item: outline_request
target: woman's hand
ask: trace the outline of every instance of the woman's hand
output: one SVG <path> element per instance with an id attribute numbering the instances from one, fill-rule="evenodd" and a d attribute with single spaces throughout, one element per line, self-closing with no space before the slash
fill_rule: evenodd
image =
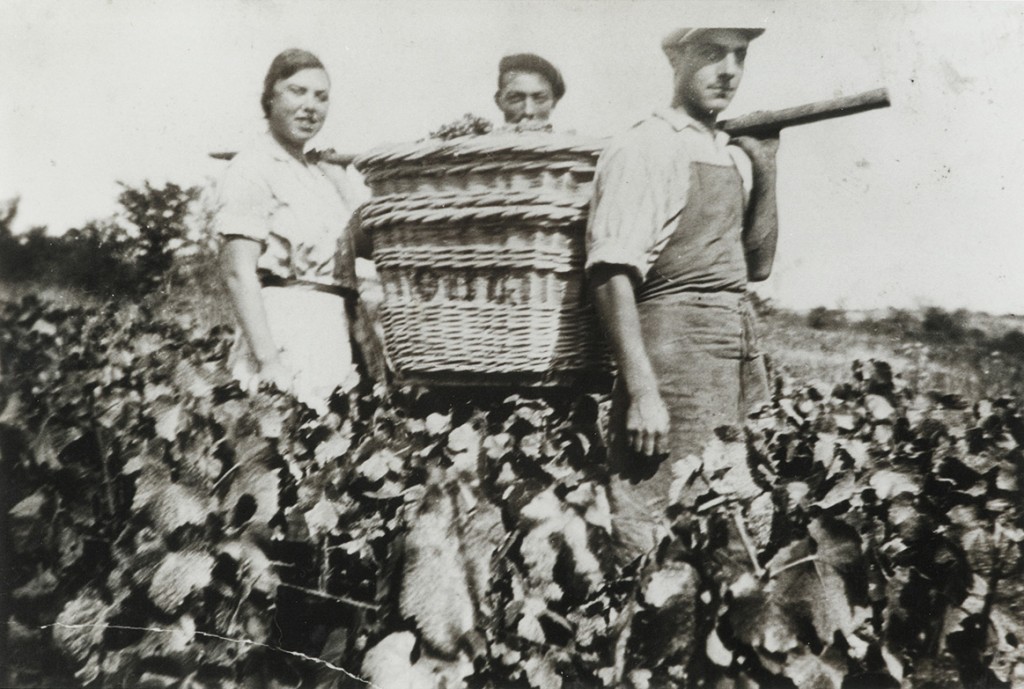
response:
<path id="1" fill-rule="evenodd" d="M 270 385 L 282 392 L 289 393 L 294 392 L 295 378 L 296 374 L 293 370 L 283 364 L 278 358 L 261 366 L 258 375 L 262 383 Z"/>
<path id="2" fill-rule="evenodd" d="M 637 453 L 647 456 L 654 456 L 668 452 L 668 434 L 670 423 L 669 413 L 658 390 L 651 390 L 631 399 L 627 414 L 625 428 L 630 445 Z"/>

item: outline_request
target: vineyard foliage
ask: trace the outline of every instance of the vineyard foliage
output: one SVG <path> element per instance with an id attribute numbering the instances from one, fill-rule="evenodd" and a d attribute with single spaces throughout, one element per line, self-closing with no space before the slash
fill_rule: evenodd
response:
<path id="1" fill-rule="evenodd" d="M 199 187 L 184 188 L 170 182 L 158 188 L 146 181 L 140 188 L 121 183 L 117 213 L 109 218 L 92 221 L 58 235 L 49 234 L 46 227 L 35 227 L 24 233 L 14 233 L 13 228 L 18 209 L 18 199 L 11 200 L 0 213 L 0 279 L 11 284 L 32 283 L 76 289 L 96 295 L 140 298 L 166 285 L 174 269 L 182 266 L 182 254 L 198 251 L 207 242 L 208 203 L 197 203 L 201 196 Z"/>
<path id="2" fill-rule="evenodd" d="M 624 564 L 613 559 L 614 520 L 601 440 L 603 401 L 587 395 L 525 396 L 362 386 L 335 399 L 322 417 L 275 390 L 245 395 L 230 378 L 225 363 L 231 333 L 161 310 L 157 301 L 68 309 L 30 298 L 4 306 L 0 320 L 0 431 L 5 489 L 6 685 L 33 686 L 65 665 L 78 685 L 112 687 L 494 687 L 1004 687 L 1024 685 L 1024 602 L 1021 505 L 1024 421 L 1013 399 L 977 400 L 911 390 L 882 362 L 856 363 L 848 380 L 828 389 L 778 380 L 772 402 L 750 418 L 747 428 L 719 428 L 701 456 L 677 464 L 660 546 L 646 557 Z"/>

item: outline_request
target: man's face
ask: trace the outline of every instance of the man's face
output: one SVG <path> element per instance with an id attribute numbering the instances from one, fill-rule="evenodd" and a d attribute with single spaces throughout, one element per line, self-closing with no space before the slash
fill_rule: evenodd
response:
<path id="1" fill-rule="evenodd" d="M 526 121 L 547 122 L 556 102 L 551 84 L 540 74 L 529 72 L 510 71 L 503 76 L 501 89 L 495 94 L 495 104 L 503 112 L 506 123 L 514 124 Z"/>
<path id="2" fill-rule="evenodd" d="M 718 30 L 708 32 L 692 43 L 685 44 L 674 53 L 672 62 L 675 73 L 675 103 L 683 105 L 689 114 L 698 119 L 715 116 L 730 104 L 742 78 L 749 39 L 741 32 L 729 30 Z"/>
<path id="3" fill-rule="evenodd" d="M 330 84 L 326 71 L 319 69 L 302 69 L 286 79 L 280 80 L 274 84 L 268 119 L 271 131 L 280 142 L 300 148 L 322 128 L 328 109 Z"/>

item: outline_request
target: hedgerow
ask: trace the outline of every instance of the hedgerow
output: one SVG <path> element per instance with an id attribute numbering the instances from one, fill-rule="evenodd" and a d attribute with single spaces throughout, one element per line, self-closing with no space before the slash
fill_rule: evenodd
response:
<path id="1" fill-rule="evenodd" d="M 742 428 L 719 428 L 701 456 L 677 465 L 662 540 L 655 552 L 627 564 L 612 559 L 614 525 L 601 440 L 602 399 L 580 394 L 536 395 L 361 386 L 334 399 L 322 417 L 277 391 L 243 394 L 225 370 L 230 333 L 146 304 L 64 309 L 32 298 L 4 306 L 0 322 L 0 434 L 4 455 L 6 542 L 3 578 L 9 595 L 4 684 L 30 687 L 66 667 L 80 685 L 114 687 L 348 686 L 447 687 L 997 687 L 1024 683 L 1021 481 L 1024 424 L 1015 400 L 991 399 L 968 403 L 954 395 L 912 391 L 882 362 L 856 363 L 849 380 L 827 389 L 778 380 L 773 399 Z"/>
<path id="2" fill-rule="evenodd" d="M 18 210 L 18 198 L 9 201 L 0 213 L 0 280 L 12 284 L 36 284 L 76 289 L 102 297 L 141 298 L 165 286 L 175 269 L 186 265 L 181 256 L 184 247 L 197 251 L 204 246 L 207 220 L 199 215 L 208 211 L 199 200 L 200 187 L 183 187 L 170 182 L 158 188 L 147 181 L 140 187 L 120 183 L 117 214 L 104 219 L 94 220 L 56 235 L 48 232 L 46 226 L 35 227 L 24 233 L 14 233 L 13 226 Z"/>

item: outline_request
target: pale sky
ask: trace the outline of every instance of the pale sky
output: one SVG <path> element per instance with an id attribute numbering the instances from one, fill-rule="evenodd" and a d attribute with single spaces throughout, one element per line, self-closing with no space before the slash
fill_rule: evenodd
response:
<path id="1" fill-rule="evenodd" d="M 492 99 L 498 59 L 509 52 L 537 51 L 559 66 L 569 87 L 553 118 L 557 127 L 611 136 L 670 100 L 670 72 L 658 42 L 672 28 L 689 25 L 748 25 L 768 28 L 750 49 L 745 80 L 728 115 L 794 105 L 885 86 L 890 90 L 892 108 L 784 131 L 780 161 L 780 245 L 774 276 L 758 290 L 790 307 L 837 306 L 852 308 L 935 306 L 1024 314 L 1024 245 L 1019 201 L 1024 177 L 1024 2 L 702 2 L 695 0 L 378 0 L 304 1 L 3 0 L 0 15 L 0 200 L 21 195 L 18 230 L 41 224 L 58 233 L 114 211 L 119 181 L 200 184 L 224 168 L 206 153 L 236 148 L 264 127 L 259 102 L 263 76 L 273 56 L 287 47 L 304 47 L 320 55 L 332 77 L 332 105 L 327 124 L 313 145 L 355 152 L 389 141 L 413 140 L 467 112 L 499 119 Z"/>

